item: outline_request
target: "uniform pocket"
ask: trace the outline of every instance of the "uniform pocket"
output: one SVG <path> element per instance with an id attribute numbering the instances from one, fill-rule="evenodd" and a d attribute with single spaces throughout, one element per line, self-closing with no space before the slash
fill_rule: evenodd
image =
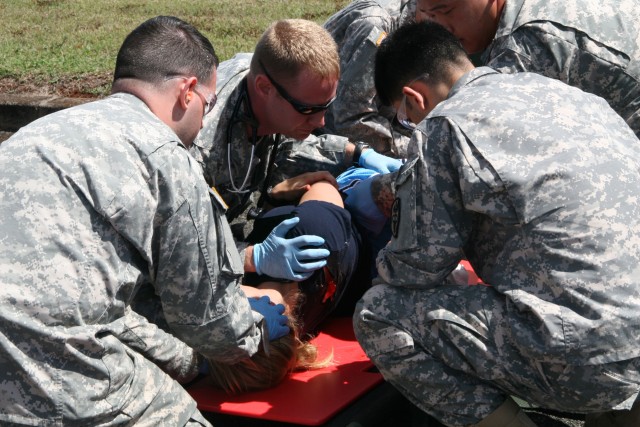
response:
<path id="1" fill-rule="evenodd" d="M 213 214 L 215 219 L 218 249 L 220 256 L 219 262 L 222 273 L 234 276 L 239 276 L 243 274 L 244 270 L 244 264 L 241 258 L 235 243 L 232 232 L 225 215 L 227 206 L 214 188 L 211 188 L 209 192 L 213 209 Z"/>
<path id="2" fill-rule="evenodd" d="M 390 222 L 393 239 L 389 246 L 394 250 L 401 250 L 411 248 L 417 246 L 417 235 L 416 231 L 417 221 L 416 200 L 417 192 L 416 165 L 419 158 L 414 158 L 403 166 L 399 172 L 395 184 L 396 192 L 396 196 L 392 206 Z"/>

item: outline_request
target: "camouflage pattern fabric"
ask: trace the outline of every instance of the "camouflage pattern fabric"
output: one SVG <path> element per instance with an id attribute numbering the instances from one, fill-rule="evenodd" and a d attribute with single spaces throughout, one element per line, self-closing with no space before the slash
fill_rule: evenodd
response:
<path id="1" fill-rule="evenodd" d="M 215 107 L 205 118 L 203 127 L 190 150 L 191 155 L 202 165 L 207 182 L 217 190 L 229 207 L 227 216 L 240 248 L 253 227 L 253 220 L 248 217 L 248 212 L 257 207 L 257 203 L 263 188 L 270 156 L 276 136 L 268 135 L 256 138 L 254 150 L 252 138 L 247 131 L 247 118 L 243 113 L 245 104 L 242 99 L 244 81 L 249 69 L 252 53 L 241 53 L 228 60 L 221 63 L 218 69 L 218 101 Z M 345 170 L 349 165 L 345 165 L 345 148 L 348 142 L 347 138 L 334 135 L 310 136 L 303 141 L 282 137 L 278 148 L 273 172 L 269 178 L 269 185 L 275 185 L 283 180 L 311 171 L 326 170 L 336 175 Z"/>
<path id="2" fill-rule="evenodd" d="M 542 407 L 572 412 L 589 412 L 630 408 L 640 389 L 640 284 L 640 198 L 640 142 L 629 127 L 602 99 L 535 73 L 500 74 L 484 66 L 467 73 L 454 86 L 447 99 L 438 105 L 418 126 L 410 145 L 410 160 L 397 172 L 391 222 L 393 238 L 377 257 L 379 277 L 355 310 L 354 321 L 358 340 L 386 378 L 425 411 L 449 425 L 470 425 L 490 414 L 510 393 Z M 447 278 L 464 255 L 487 286 L 456 286 Z"/>
<path id="3" fill-rule="evenodd" d="M 328 110 L 326 116 L 325 132 L 346 136 L 353 140 L 365 141 L 378 152 L 394 157 L 405 158 L 410 133 L 395 120 L 395 110 L 389 106 L 383 106 L 376 94 L 374 80 L 374 64 L 377 47 L 386 35 L 404 23 L 414 19 L 417 0 L 356 0 L 329 18 L 323 26 L 332 35 L 338 46 L 340 59 L 341 73 L 336 100 Z"/>
<path id="4" fill-rule="evenodd" d="M 560 80 L 602 97 L 623 117 L 640 138 L 640 33 L 637 28 L 640 17 L 640 4 L 635 0 L 571 0 L 559 2 L 551 2 L 543 0 L 507 0 L 494 40 L 482 55 L 481 60 L 484 64 L 503 71 L 531 71 Z"/>
<path id="5" fill-rule="evenodd" d="M 51 114 L 21 129 L 0 147 L 1 214 L 0 219 L 0 282 L 0 396 L 2 403 L 0 424 L 63 425 L 210 425 L 198 412 L 194 401 L 176 380 L 190 380 L 197 372 L 197 353 L 229 363 L 256 353 L 262 335 L 255 323 L 248 301 L 238 286 L 243 267 L 220 204 L 213 203 L 199 167 L 171 129 L 158 119 L 139 98 L 124 93 L 118 95 Z M 139 288 L 154 287 L 170 332 L 166 332 L 131 310 L 130 304 Z"/>

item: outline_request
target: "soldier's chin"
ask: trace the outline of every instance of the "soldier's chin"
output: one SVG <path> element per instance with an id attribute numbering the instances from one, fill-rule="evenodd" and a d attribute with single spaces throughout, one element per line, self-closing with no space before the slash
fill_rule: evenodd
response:
<path id="1" fill-rule="evenodd" d="M 294 130 L 292 131 L 284 134 L 285 136 L 298 140 L 303 140 L 310 136 L 312 132 L 312 130 Z"/>
<path id="2" fill-rule="evenodd" d="M 467 54 L 472 55 L 481 53 L 483 50 L 477 43 L 471 42 L 467 42 L 463 39 L 459 39 L 460 44 L 461 44 L 467 53 Z"/>

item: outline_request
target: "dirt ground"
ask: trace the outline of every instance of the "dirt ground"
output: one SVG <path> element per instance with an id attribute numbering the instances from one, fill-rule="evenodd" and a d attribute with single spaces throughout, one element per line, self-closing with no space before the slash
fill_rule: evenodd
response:
<path id="1" fill-rule="evenodd" d="M 96 98 L 108 94 L 112 79 L 112 74 L 110 73 L 100 73 L 86 74 L 79 76 L 73 76 L 63 77 L 56 79 L 47 79 L 40 76 L 27 76 L 23 78 L 5 77 L 0 77 L 0 93 L 9 94 L 20 94 L 51 95 L 63 97 L 80 98 Z"/>

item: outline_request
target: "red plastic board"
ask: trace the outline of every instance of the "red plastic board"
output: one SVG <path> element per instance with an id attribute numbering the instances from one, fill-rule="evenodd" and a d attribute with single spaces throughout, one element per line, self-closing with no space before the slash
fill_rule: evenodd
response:
<path id="1" fill-rule="evenodd" d="M 323 424 L 375 386 L 383 381 L 382 377 L 375 369 L 355 339 L 350 317 L 329 319 L 322 330 L 312 342 L 318 346 L 319 355 L 321 359 L 333 351 L 333 364 L 328 367 L 316 370 L 294 373 L 277 387 L 264 391 L 247 393 L 237 396 L 230 396 L 213 388 L 206 377 L 191 385 L 187 390 L 198 403 L 198 408 L 204 412 L 212 412 L 313 426 Z"/>
<path id="2" fill-rule="evenodd" d="M 461 260 L 460 263 L 464 267 L 467 272 L 469 278 L 468 279 L 468 284 L 470 285 L 479 284 L 483 284 L 482 280 L 478 277 L 473 268 L 467 260 Z"/>

